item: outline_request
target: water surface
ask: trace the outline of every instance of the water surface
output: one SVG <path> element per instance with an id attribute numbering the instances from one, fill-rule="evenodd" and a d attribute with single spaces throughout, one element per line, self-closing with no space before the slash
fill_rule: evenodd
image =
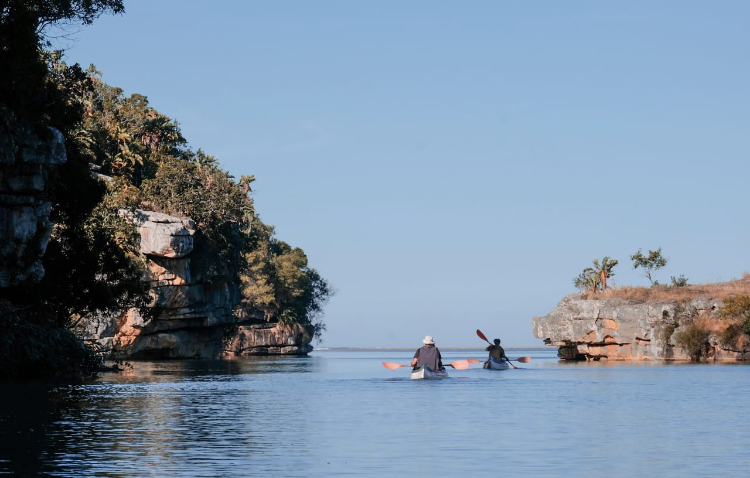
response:
<path id="1" fill-rule="evenodd" d="M 133 369 L 122 373 L 107 373 L 81 384 L 33 384 L 3 383 L 0 401 L 0 473 L 69 477 L 92 476 L 129 477 L 152 476 L 189 477 L 328 477 L 332 476 L 403 477 L 629 477 L 648 476 L 673 477 L 743 477 L 748 474 L 750 434 L 745 417 L 750 405 L 749 366 L 731 364 L 595 363 L 569 364 L 558 362 L 555 350 L 506 350 L 511 357 L 530 355 L 533 360 L 518 370 L 488 371 L 474 365 L 468 370 L 449 370 L 450 378 L 440 381 L 410 381 L 408 367 L 389 371 L 380 362 L 408 363 L 413 351 L 317 351 L 304 358 L 248 358 L 218 361 L 133 362 Z M 443 350 L 444 362 L 470 357 L 484 358 L 481 350 Z"/>

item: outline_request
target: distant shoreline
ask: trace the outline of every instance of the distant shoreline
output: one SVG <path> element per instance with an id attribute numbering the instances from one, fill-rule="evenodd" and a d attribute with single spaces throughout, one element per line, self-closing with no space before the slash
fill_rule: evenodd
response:
<path id="1" fill-rule="evenodd" d="M 405 348 L 369 347 L 314 347 L 313 351 L 394 351 L 415 350 L 419 347 Z M 535 346 L 531 347 L 504 347 L 504 350 L 550 350 L 556 348 L 552 346 Z M 485 347 L 437 347 L 441 350 L 447 351 L 448 350 L 479 350 L 484 351 Z"/>

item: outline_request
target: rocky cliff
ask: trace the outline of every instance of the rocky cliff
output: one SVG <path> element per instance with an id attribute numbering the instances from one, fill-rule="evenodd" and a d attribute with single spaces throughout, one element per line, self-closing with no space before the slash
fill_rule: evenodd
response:
<path id="1" fill-rule="evenodd" d="M 13 286 L 25 281 L 37 282 L 43 277 L 44 271 L 41 260 L 49 241 L 52 225 L 49 219 L 51 207 L 50 202 L 44 198 L 47 174 L 50 169 L 65 162 L 67 158 L 62 133 L 50 127 L 40 134 L 21 128 L 12 120 L 13 116 L 6 110 L 0 111 L 0 288 Z"/>
<path id="2" fill-rule="evenodd" d="M 532 325 L 534 335 L 549 345 L 558 346 L 558 356 L 564 360 L 634 360 L 638 361 L 659 360 L 686 361 L 696 358 L 695 353 L 681 348 L 675 343 L 675 337 L 698 319 L 706 323 L 719 322 L 717 313 L 722 304 L 722 299 L 697 298 L 681 303 L 675 301 L 665 302 L 640 303 L 621 299 L 590 300 L 581 298 L 577 293 L 563 298 L 557 306 L 547 315 L 533 318 Z M 741 351 L 727 350 L 721 347 L 719 337 L 715 334 L 708 334 L 702 346 L 700 358 L 704 360 L 725 361 L 744 360 L 745 354 Z"/>
<path id="3" fill-rule="evenodd" d="M 99 316 L 91 318 L 82 323 L 79 332 L 86 340 L 97 343 L 103 350 L 115 358 L 148 358 L 152 359 L 173 358 L 213 358 L 221 356 L 282 354 L 301 355 L 312 350 L 302 331 L 294 327 L 286 327 L 245 316 L 238 308 L 240 301 L 238 288 L 231 283 L 218 286 L 207 284 L 191 268 L 195 227 L 191 220 L 154 212 L 138 210 L 134 213 L 122 212 L 135 225 L 140 236 L 140 249 L 147 259 L 147 280 L 151 287 L 152 304 L 156 313 L 153 318 L 145 319 L 134 309 L 123 311 L 115 316 Z"/>

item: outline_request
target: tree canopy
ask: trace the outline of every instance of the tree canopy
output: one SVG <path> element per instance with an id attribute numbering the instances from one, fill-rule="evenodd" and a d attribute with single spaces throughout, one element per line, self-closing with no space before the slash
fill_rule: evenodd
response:
<path id="1" fill-rule="evenodd" d="M 218 159 L 200 149 L 190 150 L 177 122 L 152 108 L 144 94 L 125 95 L 122 89 L 105 84 L 93 65 L 85 71 L 78 65 L 68 66 L 60 53 L 44 51 L 43 31 L 48 25 L 69 22 L 88 24 L 103 13 L 123 13 L 122 0 L 0 0 L 0 126 L 15 134 L 24 129 L 44 132 L 49 125 L 63 132 L 68 161 L 50 174 L 46 194 L 52 204 L 53 231 L 43 261 L 45 272 L 42 285 L 24 284 L 11 290 L 0 289 L 0 363 L 21 348 L 27 352 L 15 358 L 30 365 L 53 337 L 67 337 L 56 342 L 71 353 L 56 353 L 65 360 L 88 360 L 68 330 L 74 321 L 100 311 L 138 307 L 148 317 L 146 284 L 142 280 L 144 261 L 137 246 L 134 228 L 120 217 L 118 210 L 139 208 L 190 217 L 196 223 L 194 266 L 202 280 L 209 284 L 232 284 L 240 290 L 245 316 L 267 321 L 301 325 L 310 338 L 319 337 L 325 327 L 320 318 L 323 305 L 333 292 L 328 283 L 309 264 L 304 251 L 275 238 L 273 228 L 263 223 L 254 209 L 251 185 L 256 179 L 251 175 L 242 175 L 239 181 L 220 167 Z M 24 344 L 22 336 L 36 338 Z M 15 147 L 13 141 L 0 147 Z"/>
<path id="2" fill-rule="evenodd" d="M 629 257 L 633 262 L 633 269 L 641 268 L 644 269 L 645 276 L 648 278 L 652 285 L 657 283 L 652 278 L 652 273 L 667 265 L 668 260 L 661 255 L 661 247 L 654 251 L 650 250 L 649 249 L 647 257 L 643 255 L 640 249 L 634 254 Z M 674 283 L 679 284 L 680 280 L 673 279 Z"/>

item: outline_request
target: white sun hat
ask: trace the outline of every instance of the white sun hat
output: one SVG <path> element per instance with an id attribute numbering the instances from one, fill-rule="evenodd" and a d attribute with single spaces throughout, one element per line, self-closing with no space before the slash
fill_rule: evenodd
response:
<path id="1" fill-rule="evenodd" d="M 423 343 L 426 344 L 430 344 L 434 345 L 435 342 L 434 341 L 432 336 L 428 335 L 424 337 Z"/>

